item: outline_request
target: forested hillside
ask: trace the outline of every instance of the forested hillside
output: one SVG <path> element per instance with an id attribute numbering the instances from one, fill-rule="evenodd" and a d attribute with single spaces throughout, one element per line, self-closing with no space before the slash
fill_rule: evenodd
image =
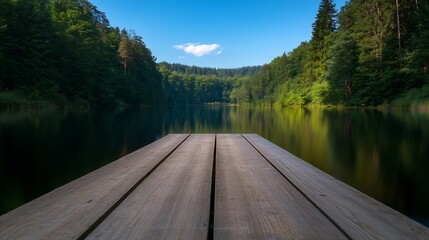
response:
<path id="1" fill-rule="evenodd" d="M 354 0 L 346 4 L 338 14 L 332 0 L 322 0 L 313 26 L 312 39 L 308 42 L 303 43 L 291 52 L 275 59 L 252 78 L 250 83 L 241 85 L 239 91 L 249 93 L 248 98 L 258 101 L 265 101 L 276 102 L 283 105 L 330 104 L 355 105 L 375 105 L 394 102 L 394 104 L 429 103 L 429 1 L 405 0 L 388 1 L 384 0 Z"/>
<path id="2" fill-rule="evenodd" d="M 126 104 L 131 105 L 164 103 L 175 104 L 196 104 L 217 102 L 228 103 L 258 102 L 288 106 L 317 105 L 376 105 L 387 103 L 400 105 L 429 104 L 429 2 L 417 0 L 354 0 L 347 3 L 338 13 L 332 0 L 321 0 L 318 12 L 312 27 L 312 37 L 310 41 L 301 43 L 297 48 L 276 58 L 270 63 L 260 67 L 246 67 L 234 69 L 220 69 L 164 63 L 155 64 L 156 59 L 141 37 L 130 31 L 110 26 L 106 16 L 87 0 L 0 0 L 0 105 L 11 104 L 21 105 L 40 100 L 59 105 L 77 104 L 90 105 L 111 105 Z"/>
<path id="3" fill-rule="evenodd" d="M 206 67 L 190 66 L 181 64 L 173 63 L 162 62 L 158 65 L 164 66 L 167 71 L 171 72 L 175 71 L 180 74 L 197 75 L 215 75 L 221 77 L 226 77 L 247 76 L 252 76 L 258 72 L 262 67 L 260 66 L 249 66 L 237 68 L 212 68 Z"/>
<path id="4" fill-rule="evenodd" d="M 157 103 L 164 100 L 160 73 L 156 69 L 155 59 L 141 37 L 124 29 L 122 30 L 110 26 L 105 14 L 101 12 L 93 5 L 85 0 L 0 0 L 0 101 L 4 104 L 23 104 L 27 101 L 43 100 L 60 105 L 71 104 L 104 105 Z"/>
<path id="5" fill-rule="evenodd" d="M 250 78 L 262 68 L 260 66 L 246 67 L 231 69 L 220 69 L 203 67 L 189 66 L 178 64 L 171 64 L 163 62 L 159 64 L 159 71 L 162 73 L 165 92 L 168 97 L 168 103 L 187 104 L 218 103 L 233 103 L 244 102 L 239 100 L 238 86 L 243 82 L 249 82 Z"/>

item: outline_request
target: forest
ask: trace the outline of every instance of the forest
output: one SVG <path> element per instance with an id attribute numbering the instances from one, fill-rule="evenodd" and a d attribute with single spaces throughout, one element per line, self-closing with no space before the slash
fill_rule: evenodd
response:
<path id="1" fill-rule="evenodd" d="M 145 44 L 142 37 L 129 30 L 110 26 L 105 14 L 87 0 L 0 0 L 0 106 L 41 104 L 46 103 L 62 106 L 73 105 L 107 106 L 120 105 L 165 104 L 244 103 L 263 103 L 287 106 L 321 105 L 374 106 L 384 104 L 407 106 L 414 104 L 429 104 L 429 17 L 429 2 L 418 0 L 351 0 L 338 13 L 332 0 L 321 0 L 312 28 L 312 37 L 308 42 L 303 42 L 292 51 L 281 55 L 265 65 L 232 69 L 221 69 L 173 64 L 164 62 L 156 63 L 156 58 Z"/>
<path id="2" fill-rule="evenodd" d="M 89 2 L 85 0 L 0 0 L 0 101 L 3 105 L 12 104 L 24 105 L 42 101 L 59 105 L 119 105 L 154 104 L 163 102 L 164 98 L 161 79 L 161 75 L 157 69 L 156 59 L 144 43 L 142 38 L 131 31 L 112 27 L 105 15 Z"/>
<path id="3" fill-rule="evenodd" d="M 164 87 L 168 103 L 183 104 L 223 103 L 238 103 L 237 91 L 243 82 L 250 82 L 250 80 L 256 73 L 260 71 L 261 66 L 244 67 L 233 69 L 219 69 L 213 68 L 190 66 L 179 64 L 171 64 L 164 62 L 160 63 L 158 68 L 163 77 Z"/>
<path id="4" fill-rule="evenodd" d="M 283 54 L 262 68 L 255 76 L 250 79 L 251 83 L 239 86 L 250 94 L 243 101 L 250 99 L 266 102 L 275 102 L 284 106 L 295 105 L 331 105 L 374 106 L 382 104 L 404 105 L 419 104 L 429 104 L 429 2 L 416 0 L 398 0 L 394 1 L 380 0 L 352 0 L 342 7 L 339 13 L 335 10 L 335 6 L 332 0 L 322 0 L 312 29 L 312 39 L 308 42 L 304 42 L 291 52 Z"/>

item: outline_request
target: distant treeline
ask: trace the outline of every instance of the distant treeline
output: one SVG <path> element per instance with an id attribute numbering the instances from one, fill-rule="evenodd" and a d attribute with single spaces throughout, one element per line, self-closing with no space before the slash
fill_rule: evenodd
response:
<path id="1" fill-rule="evenodd" d="M 376 105 L 387 103 L 400 105 L 429 104 L 429 12 L 429 1 L 405 0 L 390 1 L 386 0 L 354 0 L 347 3 L 338 14 L 332 0 L 321 0 L 313 28 L 311 41 L 300 44 L 297 48 L 276 58 L 267 65 L 229 69 L 220 69 L 164 63 L 155 64 L 156 59 L 140 37 L 131 31 L 123 30 L 110 26 L 106 16 L 86 0 L 0 0 L 0 104 L 24 104 L 28 102 L 42 100 L 56 104 L 113 105 L 124 104 L 131 105 L 164 103 L 177 104 L 196 104 L 217 102 L 228 103 L 255 102 L 286 105 Z"/>
<path id="2" fill-rule="evenodd" d="M 180 74 L 195 75 L 213 75 L 221 77 L 226 77 L 247 76 L 252 76 L 258 72 L 263 66 L 249 66 L 237 68 L 214 68 L 204 67 L 190 66 L 181 64 L 173 63 L 162 62 L 159 64 L 165 66 L 166 70 L 171 71 L 169 72 L 175 71 Z"/>
<path id="3" fill-rule="evenodd" d="M 234 69 L 225 69 L 203 68 L 178 64 L 160 63 L 158 68 L 163 77 L 163 84 L 168 103 L 187 104 L 218 103 L 229 103 L 233 102 L 234 97 L 233 95 L 238 83 L 243 81 L 247 81 L 262 67 L 246 67 Z"/>

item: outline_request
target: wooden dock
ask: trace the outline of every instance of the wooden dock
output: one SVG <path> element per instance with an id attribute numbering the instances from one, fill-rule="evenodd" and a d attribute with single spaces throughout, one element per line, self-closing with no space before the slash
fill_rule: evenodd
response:
<path id="1" fill-rule="evenodd" d="M 229 239 L 429 239 L 429 229 L 319 170 L 256 134 L 171 134 L 126 156 L 30 202 L 0 217 L 0 239 Z"/>

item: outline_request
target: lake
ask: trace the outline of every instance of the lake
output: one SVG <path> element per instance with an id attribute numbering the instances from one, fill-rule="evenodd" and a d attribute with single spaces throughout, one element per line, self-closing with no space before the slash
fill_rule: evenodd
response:
<path id="1" fill-rule="evenodd" d="M 152 142 L 170 133 L 256 133 L 294 154 L 313 165 L 346 183 L 429 227 L 429 113 L 421 113 L 402 110 L 388 111 L 361 109 L 314 109 L 238 106 L 160 106 L 136 108 L 36 110 L 0 112 L 0 214 L 4 213 Z"/>

